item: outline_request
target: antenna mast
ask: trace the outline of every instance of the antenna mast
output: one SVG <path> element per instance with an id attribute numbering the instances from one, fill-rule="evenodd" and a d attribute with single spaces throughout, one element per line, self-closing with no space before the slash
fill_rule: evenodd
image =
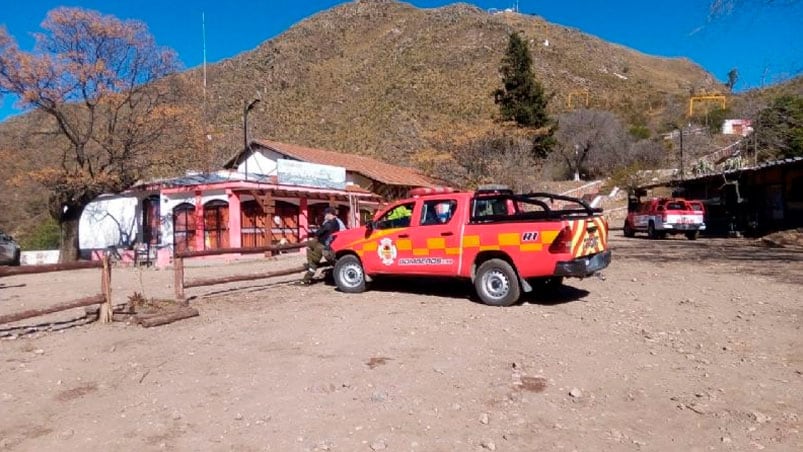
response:
<path id="1" fill-rule="evenodd" d="M 207 61 L 206 46 L 205 21 L 205 14 L 206 13 L 202 12 L 202 35 L 203 57 L 203 85 L 204 101 L 204 105 L 206 105 L 206 101 L 207 75 L 207 69 L 206 65 Z"/>
<path id="2" fill-rule="evenodd" d="M 208 131 L 207 85 L 207 65 L 206 44 L 205 21 L 205 12 L 202 12 L 202 41 L 203 63 L 203 116 L 202 120 L 203 124 L 203 134 L 202 141 L 203 139 L 204 156 L 206 160 L 206 172 L 211 172 L 211 163 L 209 155 L 208 143 L 210 139 Z"/>

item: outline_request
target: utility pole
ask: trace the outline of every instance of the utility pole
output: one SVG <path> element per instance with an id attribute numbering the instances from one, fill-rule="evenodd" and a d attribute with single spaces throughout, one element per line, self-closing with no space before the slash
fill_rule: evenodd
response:
<path id="1" fill-rule="evenodd" d="M 248 113 L 253 109 L 256 104 L 260 102 L 260 99 L 254 99 L 249 104 L 246 100 L 245 104 L 243 116 L 243 127 L 244 149 L 246 151 L 250 150 L 250 146 L 248 138 Z M 245 166 L 244 170 L 245 174 L 245 180 L 248 181 L 248 161 L 249 155 L 246 155 Z"/>
<path id="2" fill-rule="evenodd" d="M 681 181 L 684 181 L 684 167 L 683 146 L 683 127 L 681 126 L 679 131 L 680 147 L 680 175 Z"/>

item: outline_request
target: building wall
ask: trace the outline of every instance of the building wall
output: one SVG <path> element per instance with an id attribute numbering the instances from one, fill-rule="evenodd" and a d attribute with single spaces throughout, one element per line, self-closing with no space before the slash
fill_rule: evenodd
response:
<path id="1" fill-rule="evenodd" d="M 721 132 L 725 135 L 735 135 L 746 136 L 753 131 L 751 121 L 746 119 L 726 119 L 723 123 Z"/>
<path id="2" fill-rule="evenodd" d="M 359 187 L 369 190 L 375 182 L 373 180 L 366 177 L 360 174 L 348 171 L 346 173 L 346 183 L 348 184 L 350 183 Z"/>
<path id="3" fill-rule="evenodd" d="M 141 239 L 143 231 L 142 218 L 142 199 L 148 198 L 146 193 L 138 196 L 126 196 L 104 197 L 90 203 L 85 210 L 80 221 L 79 230 L 79 248 L 86 251 L 106 248 L 111 246 L 123 248 L 129 248 Z M 196 193 L 190 191 L 160 196 L 160 222 L 161 242 L 158 247 L 172 247 L 174 238 L 173 233 L 173 208 L 185 203 L 198 207 Z M 200 197 L 201 204 L 206 204 L 213 200 L 230 201 L 224 189 L 202 193 Z M 302 202 L 299 198 L 276 197 L 276 201 L 282 201 L 299 207 Z M 327 200 L 311 200 L 309 205 L 322 207 L 330 205 Z M 255 199 L 251 195 L 241 194 L 240 203 Z M 305 228 L 298 232 L 305 237 L 310 231 Z M 337 207 L 343 209 L 348 207 L 346 203 L 340 202 Z M 309 222 L 315 222 L 320 220 L 311 218 Z"/>
<path id="4" fill-rule="evenodd" d="M 79 248 L 83 250 L 102 249 L 110 246 L 121 247 L 130 247 L 139 239 L 141 232 L 141 200 L 135 196 L 116 196 L 114 197 L 103 197 L 89 203 L 83 211 L 79 224 Z"/>
<path id="5" fill-rule="evenodd" d="M 193 192 L 183 192 L 178 194 L 172 194 L 168 195 L 162 194 L 160 198 L 161 206 L 161 226 L 162 246 L 173 246 L 173 209 L 180 204 L 186 203 L 194 205 L 198 209 L 196 194 Z M 220 200 L 228 202 L 228 198 L 224 190 L 218 190 L 202 193 L 200 198 L 202 205 L 214 200 Z"/>
<path id="6" fill-rule="evenodd" d="M 244 161 L 238 166 L 237 171 L 241 173 L 245 173 L 246 165 L 248 169 L 248 173 L 255 174 L 259 174 L 273 176 L 277 174 L 277 165 L 276 160 L 283 157 L 281 155 L 273 151 L 267 150 L 259 150 L 261 151 L 254 152 Z"/>
<path id="7" fill-rule="evenodd" d="M 732 229 L 753 234 L 761 234 L 777 230 L 803 227 L 803 164 L 797 164 L 763 168 L 753 171 L 728 175 L 726 184 L 721 177 L 711 177 L 685 182 L 686 198 L 703 199 L 707 207 L 706 218 L 709 233 L 726 233 Z"/>

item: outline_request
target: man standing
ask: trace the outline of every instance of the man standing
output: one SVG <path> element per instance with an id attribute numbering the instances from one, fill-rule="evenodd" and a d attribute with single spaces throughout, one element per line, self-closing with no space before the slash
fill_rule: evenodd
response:
<path id="1" fill-rule="evenodd" d="M 312 279 L 316 272 L 321 259 L 326 256 L 327 260 L 332 260 L 330 245 L 333 239 L 332 234 L 340 230 L 342 224 L 336 215 L 336 210 L 332 207 L 328 207 L 324 209 L 324 221 L 318 230 L 314 233 L 314 237 L 309 239 L 306 253 L 307 261 L 307 270 L 299 284 L 308 285 L 312 283 Z"/>

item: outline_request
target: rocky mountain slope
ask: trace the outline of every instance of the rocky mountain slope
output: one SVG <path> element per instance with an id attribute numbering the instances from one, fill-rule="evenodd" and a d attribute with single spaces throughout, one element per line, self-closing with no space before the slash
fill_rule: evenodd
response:
<path id="1" fill-rule="evenodd" d="M 711 75 L 689 60 L 652 57 L 569 28 L 551 24 L 538 17 L 509 13 L 492 15 L 473 6 L 458 4 L 436 9 L 420 9 L 404 3 L 381 1 L 359 1 L 339 6 L 304 21 L 256 49 L 208 68 L 208 116 L 215 149 L 229 149 L 241 140 L 242 103 L 259 95 L 263 101 L 252 115 L 253 134 L 308 145 L 406 160 L 417 151 L 438 144 L 439 140 L 471 129 L 492 127 L 497 110 L 490 93 L 500 85 L 498 70 L 511 31 L 519 31 L 530 41 L 536 76 L 554 96 L 552 106 L 555 113 L 566 109 L 570 94 L 575 107 L 583 102 L 588 91 L 589 106 L 616 110 L 633 122 L 651 123 L 671 98 L 687 96 L 690 91 L 714 91 L 722 89 Z M 200 69 L 183 74 L 195 89 L 185 99 L 202 100 Z"/>

